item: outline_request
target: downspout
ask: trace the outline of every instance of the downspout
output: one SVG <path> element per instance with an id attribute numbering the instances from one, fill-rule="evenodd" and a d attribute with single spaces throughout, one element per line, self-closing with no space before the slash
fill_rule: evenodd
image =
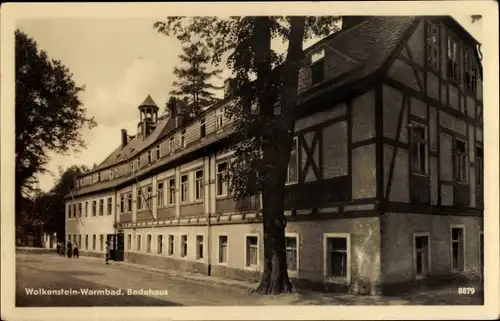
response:
<path id="1" fill-rule="evenodd" d="M 211 158 L 209 154 L 208 159 L 208 200 L 207 198 L 208 206 L 208 212 L 206 213 L 207 221 L 207 260 L 208 264 L 207 269 L 207 275 L 211 277 L 211 246 L 210 239 L 211 241 L 210 234 L 210 225 L 211 203 Z M 205 160 L 206 156 L 204 156 L 204 162 L 205 164 Z"/>

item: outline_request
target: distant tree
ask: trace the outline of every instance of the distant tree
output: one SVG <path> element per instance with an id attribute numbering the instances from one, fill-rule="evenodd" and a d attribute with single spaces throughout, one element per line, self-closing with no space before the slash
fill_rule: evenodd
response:
<path id="1" fill-rule="evenodd" d="M 174 67 L 174 73 L 178 79 L 172 83 L 175 89 L 170 92 L 171 96 L 176 98 L 180 102 L 179 111 L 188 114 L 198 114 L 202 109 L 211 105 L 217 100 L 213 91 L 221 88 L 214 85 L 210 82 L 213 77 L 218 77 L 222 71 L 219 69 L 208 71 L 210 60 L 207 49 L 201 42 L 195 42 L 183 47 L 182 52 L 179 57 L 184 66 L 180 67 Z"/>
<path id="2" fill-rule="evenodd" d="M 70 193 L 70 189 L 74 189 L 74 184 L 76 177 L 84 173 L 89 170 L 85 165 L 73 165 L 66 169 L 59 168 L 59 174 L 56 183 L 49 192 L 38 194 L 34 202 L 35 209 L 33 211 L 33 216 L 44 223 L 44 232 L 56 233 L 63 238 L 65 227 L 65 202 L 64 197 Z"/>
<path id="3" fill-rule="evenodd" d="M 230 17 L 226 19 L 215 17 L 169 17 L 164 21 L 157 21 L 153 27 L 165 35 L 175 35 L 181 42 L 189 42 L 193 35 L 205 43 L 210 52 L 213 63 L 220 64 L 225 54 L 230 54 L 226 64 L 236 76 L 236 98 L 234 106 L 226 108 L 226 114 L 234 120 L 232 129 L 235 139 L 232 148 L 235 152 L 229 176 L 232 196 L 237 199 L 260 193 L 262 194 L 263 210 L 262 218 L 264 234 L 264 269 L 261 281 L 255 292 L 263 294 L 277 294 L 292 291 L 292 286 L 288 276 L 285 247 L 285 232 L 286 220 L 284 214 L 285 183 L 297 116 L 298 88 L 298 78 L 299 70 L 304 61 L 303 42 L 308 39 L 325 36 L 335 31 L 339 17 L 331 16 L 311 16 L 275 17 L 260 16 L 256 17 Z M 289 45 L 286 54 L 279 54 L 270 47 L 272 38 L 280 38 Z M 280 111 L 276 114 L 275 107 Z"/>
<path id="4" fill-rule="evenodd" d="M 16 81 L 15 104 L 15 138 L 16 164 L 15 171 L 16 193 L 16 216 L 25 211 L 20 211 L 18 207 L 25 203 L 22 199 L 33 193 L 37 181 L 36 174 L 47 172 L 46 166 L 49 160 L 48 152 L 53 152 L 62 154 L 85 147 L 85 143 L 81 135 L 80 130 L 85 127 L 92 128 L 97 125 L 94 120 L 86 117 L 86 111 L 77 95 L 85 88 L 76 85 L 69 70 L 61 61 L 50 59 L 43 50 L 39 50 L 36 41 L 21 31 L 15 30 L 15 69 Z M 19 215 L 15 218 L 20 220 Z"/>

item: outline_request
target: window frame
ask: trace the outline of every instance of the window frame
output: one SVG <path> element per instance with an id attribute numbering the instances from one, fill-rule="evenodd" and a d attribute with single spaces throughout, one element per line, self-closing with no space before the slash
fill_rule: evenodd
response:
<path id="1" fill-rule="evenodd" d="M 163 234 L 157 234 L 156 237 L 156 253 L 159 255 L 163 255 L 163 251 L 164 243 L 163 245 L 164 241 Z"/>
<path id="2" fill-rule="evenodd" d="M 257 233 L 245 233 L 244 236 L 244 268 L 247 270 L 251 270 L 256 271 L 260 270 L 261 263 L 260 260 L 260 235 Z M 248 248 L 249 250 L 248 239 L 251 237 L 256 237 L 257 239 L 257 244 L 255 245 L 257 250 L 257 260 L 256 264 L 248 264 Z"/>
<path id="3" fill-rule="evenodd" d="M 300 260 L 300 241 L 299 234 L 295 232 L 293 233 L 285 233 L 285 251 L 289 250 L 288 249 L 286 245 L 286 238 L 295 238 L 296 240 L 296 246 L 295 250 L 296 254 L 296 270 L 292 270 L 288 269 L 288 263 L 287 265 L 287 269 L 289 276 L 296 277 L 300 276 L 299 275 L 299 270 L 300 264 L 299 266 Z"/>
<path id="4" fill-rule="evenodd" d="M 431 268 L 432 267 L 431 260 L 431 237 L 429 232 L 416 232 L 418 233 L 413 233 L 413 260 L 414 264 L 413 265 L 415 278 L 417 279 L 421 279 L 426 278 L 432 273 Z M 427 269 L 427 273 L 425 274 L 417 274 L 418 267 L 417 266 L 417 249 L 416 245 L 417 245 L 416 241 L 418 237 L 427 237 Z"/>
<path id="5" fill-rule="evenodd" d="M 450 268 L 453 273 L 460 273 L 465 271 L 466 269 L 466 232 L 465 225 L 461 224 L 451 224 L 450 227 Z M 462 229 L 462 255 L 461 253 L 463 260 L 463 269 L 461 270 L 453 266 L 453 242 L 454 244 L 453 235 L 453 229 Z"/>
<path id="6" fill-rule="evenodd" d="M 147 162 L 149 165 L 152 161 L 152 154 L 151 150 L 148 150 L 147 153 Z"/>
<path id="7" fill-rule="evenodd" d="M 429 173 L 429 143 L 428 126 L 413 120 L 409 123 L 411 124 L 410 129 L 410 170 L 412 175 L 416 175 L 428 177 Z M 418 149 L 419 151 L 421 142 L 414 141 L 413 129 L 420 128 L 424 130 L 424 141 L 425 139 L 424 148 L 425 154 L 424 161 L 425 159 L 424 166 L 424 171 L 423 173 L 417 170 L 415 170 L 414 165 L 413 156 L 414 158 L 413 151 L 413 144 L 419 144 Z M 420 162 L 420 154 L 416 155 L 418 162 Z"/>
<path id="8" fill-rule="evenodd" d="M 447 79 L 453 83 L 459 85 L 460 85 L 460 75 L 461 71 L 460 64 L 460 54 L 461 50 L 460 41 L 450 34 L 448 32 L 447 39 L 447 45 L 446 66 L 447 70 L 446 71 Z M 456 45 L 456 50 L 455 55 L 456 59 L 455 61 L 450 58 L 450 50 L 451 46 L 454 42 Z M 456 75 L 450 74 L 450 61 L 456 63 Z M 452 77 L 454 77 L 455 75 L 456 79 Z"/>
<path id="9" fill-rule="evenodd" d="M 107 197 L 107 215 L 112 215 L 113 210 L 112 197 Z"/>
<path id="10" fill-rule="evenodd" d="M 171 136 L 169 139 L 169 153 L 173 153 L 175 150 L 175 140 L 174 136 Z"/>
<path id="11" fill-rule="evenodd" d="M 133 248 L 132 240 L 133 238 L 132 239 L 132 234 L 127 234 L 127 251 L 131 252 Z"/>
<path id="12" fill-rule="evenodd" d="M 195 182 L 194 197 L 195 201 L 200 201 L 204 199 L 204 171 L 203 169 L 199 169 L 194 171 L 194 178 Z M 200 173 L 201 171 L 201 177 L 198 177 L 198 173 Z"/>
<path id="13" fill-rule="evenodd" d="M 290 153 L 289 161 L 287 167 L 287 174 L 285 184 L 286 186 L 296 184 L 298 183 L 299 163 L 299 155 L 298 151 L 299 151 L 298 137 L 296 136 L 294 137 L 293 138 L 293 146 L 295 146 L 295 151 L 291 150 Z M 292 154 L 293 153 L 295 154 L 296 162 L 296 179 L 293 181 L 290 180 L 290 171 L 291 173 L 290 165 Z"/>
<path id="14" fill-rule="evenodd" d="M 147 233 L 146 236 L 146 253 L 152 253 L 153 247 L 152 235 L 151 233 Z"/>
<path id="15" fill-rule="evenodd" d="M 168 241 L 167 256 L 174 256 L 175 252 L 175 234 L 168 234 Z"/>
<path id="16" fill-rule="evenodd" d="M 205 237 L 204 233 L 197 233 L 195 239 L 195 259 L 198 261 L 204 261 L 205 259 Z M 202 249 L 201 255 L 200 257 L 199 246 L 198 238 L 201 237 L 201 241 Z"/>
<path id="17" fill-rule="evenodd" d="M 188 203 L 189 201 L 189 177 L 188 173 L 186 173 L 180 175 L 180 203 L 183 204 Z M 186 178 L 184 182 L 182 180 L 184 176 Z M 183 192 L 185 197 L 183 200 Z M 185 191 L 184 189 L 185 187 Z"/>
<path id="18" fill-rule="evenodd" d="M 217 264 L 220 265 L 228 266 L 229 260 L 229 237 L 227 233 L 218 233 L 217 236 Z M 221 237 L 225 237 L 226 239 L 226 261 L 224 262 L 220 261 L 221 255 Z"/>
<path id="19" fill-rule="evenodd" d="M 186 140 L 186 129 L 183 129 L 180 134 L 179 138 L 180 148 L 186 148 L 187 145 Z"/>
<path id="20" fill-rule="evenodd" d="M 180 240 L 179 244 L 180 248 L 180 255 L 179 255 L 181 259 L 187 259 L 188 255 L 188 252 L 189 238 L 187 233 L 181 233 L 180 236 Z M 185 246 L 185 253 L 183 253 L 184 248 Z M 184 242 L 184 238 L 185 236 L 185 240 Z"/>
<path id="21" fill-rule="evenodd" d="M 135 246 L 136 244 L 135 252 L 139 252 L 138 253 L 142 252 L 142 235 L 140 234 L 136 234 L 135 241 L 136 239 Z"/>
<path id="22" fill-rule="evenodd" d="M 99 199 L 99 216 L 104 216 L 104 199 L 100 198 L 102 199 Z"/>
<path id="23" fill-rule="evenodd" d="M 465 139 L 457 138 L 459 137 L 454 137 L 453 142 L 453 150 L 452 148 L 453 156 L 453 180 L 458 183 L 461 184 L 468 184 L 468 177 L 469 179 L 468 170 L 469 165 L 468 159 L 469 155 L 468 154 L 468 143 Z M 463 166 L 463 171 L 459 171 L 461 170 L 457 167 L 457 157 L 459 157 L 462 156 L 464 161 Z M 464 152 L 460 154 L 458 153 L 457 152 L 457 142 L 460 142 L 464 144 Z M 462 173 L 465 175 L 464 180 L 461 180 L 463 179 L 456 176 L 460 173 Z"/>
<path id="24" fill-rule="evenodd" d="M 94 251 L 95 253 L 97 246 L 97 236 L 96 234 L 92 234 L 92 251 Z"/>
<path id="25" fill-rule="evenodd" d="M 435 71 L 439 71 L 440 59 L 440 37 L 439 26 L 433 22 L 427 20 L 427 40 L 426 47 L 428 60 L 426 65 Z M 436 44 L 432 40 L 432 31 L 436 31 Z M 433 56 L 432 53 L 434 49 L 436 51 L 436 55 L 435 60 L 432 60 Z"/>
<path id="26" fill-rule="evenodd" d="M 92 216 L 95 217 L 97 216 L 97 200 L 93 200 L 92 203 Z"/>
<path id="27" fill-rule="evenodd" d="M 343 284 L 350 284 L 352 275 L 351 270 L 352 266 L 351 241 L 351 237 L 350 233 L 323 233 L 323 273 L 324 281 L 328 283 Z M 329 271 L 328 262 L 329 262 L 328 255 L 329 255 L 328 248 L 328 240 L 335 238 L 346 238 L 346 252 L 347 256 L 346 273 L 346 277 L 338 277 L 329 275 Z"/>
<path id="28" fill-rule="evenodd" d="M 161 157 L 161 148 L 159 143 L 156 147 L 156 160 L 160 159 Z"/>
<path id="29" fill-rule="evenodd" d="M 161 208 L 165 206 L 165 201 L 164 197 L 165 193 L 164 194 L 165 185 L 165 181 L 162 180 L 162 181 L 157 182 L 156 188 L 157 186 L 156 192 L 157 204 L 157 208 Z M 161 184 L 161 189 L 160 187 Z"/>
<path id="30" fill-rule="evenodd" d="M 228 196 L 229 192 L 229 185 L 227 181 L 226 177 L 229 171 L 229 162 L 226 160 L 216 163 L 216 198 L 223 198 Z M 219 171 L 219 166 L 223 164 L 225 164 L 226 167 L 224 171 Z M 219 183 L 223 184 L 221 188 L 222 188 L 222 194 L 219 194 Z M 227 174 L 225 176 L 219 179 L 219 175 L 223 173 Z M 224 185 L 225 187 L 225 192 L 224 189 Z"/>
<path id="31" fill-rule="evenodd" d="M 200 138 L 203 139 L 207 136 L 206 129 L 206 118 L 204 117 L 200 119 Z"/>
<path id="32" fill-rule="evenodd" d="M 473 51 L 469 47 L 465 47 L 463 51 L 464 55 L 464 70 L 463 74 L 464 82 L 464 88 L 467 93 L 472 94 L 475 98 L 477 92 L 478 72 L 478 68 Z M 469 89 L 469 83 L 471 87 Z"/>
<path id="33" fill-rule="evenodd" d="M 104 234 L 100 234 L 99 238 L 100 252 L 103 252 L 105 248 L 104 245 Z"/>
<path id="34" fill-rule="evenodd" d="M 168 183 L 168 188 L 167 205 L 172 206 L 176 204 L 176 178 L 174 177 L 172 177 L 167 179 Z M 173 182 L 173 186 L 172 187 L 171 182 Z"/>

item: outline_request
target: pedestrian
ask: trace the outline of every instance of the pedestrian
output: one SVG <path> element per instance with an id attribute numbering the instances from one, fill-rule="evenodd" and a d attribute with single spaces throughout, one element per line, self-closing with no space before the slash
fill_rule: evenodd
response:
<path id="1" fill-rule="evenodd" d="M 56 251 L 57 255 L 60 255 L 61 246 L 59 242 L 56 244 Z"/>
<path id="2" fill-rule="evenodd" d="M 65 255 L 65 243 L 63 242 L 61 242 L 60 251 L 60 253 L 59 253 L 61 257 L 64 257 Z"/>
<path id="3" fill-rule="evenodd" d="M 79 249 L 77 244 L 75 244 L 73 250 L 73 257 L 75 258 L 79 258 Z"/>
<path id="4" fill-rule="evenodd" d="M 110 250 L 111 252 L 110 246 L 108 241 L 106 241 L 106 251 L 105 260 L 106 264 L 110 264 L 108 262 L 110 259 L 110 253 L 111 255 Z"/>
<path id="5" fill-rule="evenodd" d="M 73 249 L 71 241 L 68 241 L 67 246 L 67 254 L 68 258 L 71 258 L 72 256 L 72 251 Z"/>

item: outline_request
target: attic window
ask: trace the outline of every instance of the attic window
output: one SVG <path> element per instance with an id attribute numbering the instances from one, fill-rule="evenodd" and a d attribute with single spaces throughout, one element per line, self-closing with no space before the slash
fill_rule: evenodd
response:
<path id="1" fill-rule="evenodd" d="M 439 53 L 438 48 L 439 50 L 438 33 L 438 29 L 436 25 L 430 22 L 428 22 L 427 35 L 427 39 L 428 61 L 428 65 L 435 70 L 439 69 L 438 61 L 439 63 Z"/>
<path id="2" fill-rule="evenodd" d="M 457 41 L 450 37 L 448 37 L 448 47 L 447 66 L 447 70 L 448 78 L 453 81 L 457 83 L 459 82 L 459 55 L 458 51 L 459 49 L 459 45 Z"/>
<path id="3" fill-rule="evenodd" d="M 147 153 L 147 162 L 150 163 L 151 163 L 152 157 L 151 151 L 150 149 Z"/>
<path id="4" fill-rule="evenodd" d="M 471 51 L 472 50 L 466 50 L 464 54 L 464 70 L 464 81 L 466 89 L 471 93 L 475 93 L 476 92 L 477 80 L 477 71 L 476 64 L 474 60 L 474 57 Z"/>
<path id="5" fill-rule="evenodd" d="M 324 70 L 325 66 L 324 63 L 325 51 L 326 50 L 322 49 L 311 55 L 311 85 L 315 85 L 323 81 L 324 77 Z"/>

